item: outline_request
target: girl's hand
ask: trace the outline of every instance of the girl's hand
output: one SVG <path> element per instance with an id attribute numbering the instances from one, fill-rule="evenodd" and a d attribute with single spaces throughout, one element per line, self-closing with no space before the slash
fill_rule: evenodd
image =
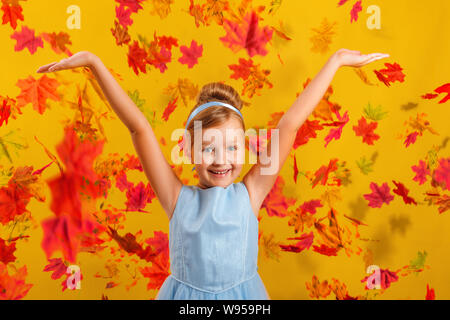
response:
<path id="1" fill-rule="evenodd" d="M 39 73 L 45 73 L 52 72 L 60 70 L 69 69 L 80 67 L 88 67 L 92 66 L 95 56 L 93 53 L 86 51 L 80 51 L 67 58 L 63 59 L 58 62 L 53 62 L 49 64 L 40 67 L 36 72 Z"/>
<path id="2" fill-rule="evenodd" d="M 377 53 L 367 54 L 363 55 L 360 51 L 356 51 L 345 49 L 339 49 L 332 57 L 337 60 L 339 66 L 349 66 L 358 68 L 377 60 L 389 57 L 389 54 Z"/>

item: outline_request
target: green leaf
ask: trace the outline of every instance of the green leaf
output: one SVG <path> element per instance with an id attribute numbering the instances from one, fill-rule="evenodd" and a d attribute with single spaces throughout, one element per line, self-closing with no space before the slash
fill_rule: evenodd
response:
<path id="1" fill-rule="evenodd" d="M 426 258 L 427 256 L 427 252 L 425 251 L 423 251 L 423 253 L 419 251 L 417 254 L 417 257 L 413 260 L 410 261 L 409 269 L 415 269 L 413 270 L 421 269 L 424 267 Z"/>
<path id="2" fill-rule="evenodd" d="M 361 161 L 356 161 L 356 163 L 359 168 L 364 175 L 367 175 L 368 173 L 373 171 L 373 166 L 374 162 L 372 160 L 368 160 L 364 157 L 363 157 L 359 160 Z"/>
<path id="3" fill-rule="evenodd" d="M 364 109 L 364 113 L 366 117 L 366 118 L 370 119 L 374 121 L 378 121 L 381 120 L 387 116 L 388 112 L 384 112 L 383 113 L 381 105 L 375 108 L 372 107 L 370 103 L 369 103 L 367 107 Z"/>

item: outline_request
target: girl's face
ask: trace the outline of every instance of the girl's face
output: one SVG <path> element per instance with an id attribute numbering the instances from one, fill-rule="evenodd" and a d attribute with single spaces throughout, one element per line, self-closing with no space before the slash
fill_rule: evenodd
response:
<path id="1" fill-rule="evenodd" d="M 245 134 L 241 124 L 236 118 L 231 118 L 221 125 L 212 128 L 202 129 L 202 145 L 199 140 L 198 146 L 195 150 L 195 142 L 191 149 L 191 162 L 195 164 L 195 169 L 199 177 L 199 187 L 206 188 L 217 186 L 226 187 L 234 182 L 235 179 L 240 175 L 245 159 Z M 196 154 L 198 161 L 194 158 Z M 195 132 L 193 138 L 195 140 Z"/>

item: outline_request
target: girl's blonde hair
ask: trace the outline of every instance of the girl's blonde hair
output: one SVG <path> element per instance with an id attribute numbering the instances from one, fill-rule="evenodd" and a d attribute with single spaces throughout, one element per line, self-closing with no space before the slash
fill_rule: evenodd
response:
<path id="1" fill-rule="evenodd" d="M 197 97 L 197 101 L 195 106 L 191 111 L 188 116 L 199 106 L 208 102 L 217 101 L 227 103 L 233 106 L 239 110 L 243 107 L 243 102 L 241 99 L 239 94 L 232 86 L 224 84 L 220 82 L 214 82 L 206 84 L 202 87 Z M 212 106 L 198 113 L 191 121 L 187 129 L 187 130 L 192 138 L 194 135 L 194 120 L 202 121 L 202 130 L 220 125 L 227 121 L 233 117 L 241 122 L 243 129 L 245 133 L 245 125 L 243 119 L 234 111 L 222 106 Z M 193 139 L 191 139 L 191 148 L 193 144 Z"/>

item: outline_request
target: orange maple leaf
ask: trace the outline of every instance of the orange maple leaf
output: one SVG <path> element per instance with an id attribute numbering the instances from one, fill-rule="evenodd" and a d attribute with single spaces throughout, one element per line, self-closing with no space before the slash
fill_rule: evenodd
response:
<path id="1" fill-rule="evenodd" d="M 17 100 L 18 106 L 23 106 L 32 103 L 35 110 L 36 110 L 42 115 L 46 109 L 46 100 L 51 99 L 55 101 L 60 101 L 60 97 L 57 92 L 57 89 L 60 83 L 56 80 L 48 77 L 44 75 L 37 80 L 30 76 L 26 79 L 19 79 L 16 85 L 21 89 L 21 93 L 17 96 Z"/>

